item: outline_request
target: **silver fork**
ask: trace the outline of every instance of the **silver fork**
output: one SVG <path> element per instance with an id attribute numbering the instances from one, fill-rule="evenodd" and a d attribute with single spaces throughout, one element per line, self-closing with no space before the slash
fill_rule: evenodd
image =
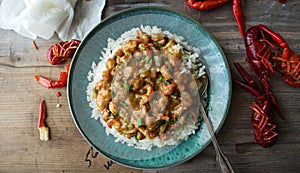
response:
<path id="1" fill-rule="evenodd" d="M 202 102 L 202 98 L 208 86 L 208 81 L 209 81 L 207 76 L 205 76 L 201 78 L 201 80 L 203 85 L 201 87 L 199 91 L 200 95 L 200 112 L 205 122 L 209 132 L 211 136 L 211 140 L 213 144 L 216 154 L 216 160 L 220 169 L 222 173 L 234 173 L 234 170 L 231 165 L 228 159 L 222 151 L 218 143 L 213 130 L 212 125 L 204 109 L 203 103 Z"/>

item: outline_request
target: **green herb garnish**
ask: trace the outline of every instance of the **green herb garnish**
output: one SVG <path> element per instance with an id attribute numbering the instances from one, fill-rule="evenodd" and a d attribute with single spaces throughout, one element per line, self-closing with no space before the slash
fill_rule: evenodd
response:
<path id="1" fill-rule="evenodd" d="M 141 58 L 141 60 L 145 60 L 146 59 L 146 55 L 143 55 Z"/>
<path id="2" fill-rule="evenodd" d="M 142 124 L 142 118 L 140 116 L 137 120 L 137 126 L 141 126 Z"/>
<path id="3" fill-rule="evenodd" d="M 177 124 L 179 122 L 177 121 L 172 121 L 168 122 L 168 124 Z"/>
<path id="4" fill-rule="evenodd" d="M 160 73 L 158 80 L 158 81 L 162 81 L 163 79 L 163 77 Z"/>
<path id="5" fill-rule="evenodd" d="M 114 114 L 112 115 L 115 117 L 117 117 L 119 114 L 119 110 Z"/>
<path id="6" fill-rule="evenodd" d="M 129 106 L 123 101 L 121 101 L 120 104 L 125 107 Z"/>
<path id="7" fill-rule="evenodd" d="M 160 50 L 163 46 L 161 44 L 157 43 L 157 46 Z"/>
<path id="8" fill-rule="evenodd" d="M 115 98 L 116 96 L 116 92 L 115 94 L 112 90 L 111 93 L 110 93 L 112 98 Z"/>
<path id="9" fill-rule="evenodd" d="M 135 58 L 135 61 L 138 62 L 146 59 L 146 55 L 144 55 L 140 58 Z"/>
<path id="10" fill-rule="evenodd" d="M 151 57 L 148 57 L 145 63 L 145 64 L 149 64 L 152 59 Z"/>
<path id="11" fill-rule="evenodd" d="M 153 130 L 154 131 L 155 131 L 160 128 L 160 126 L 164 124 L 165 123 L 164 119 L 163 121 L 161 121 L 157 124 Z"/>
<path id="12" fill-rule="evenodd" d="M 137 134 L 136 133 L 132 135 L 135 139 L 138 143 L 139 141 L 137 137 Z"/>
<path id="13" fill-rule="evenodd" d="M 139 48 L 143 50 L 146 50 L 146 47 L 143 45 L 139 45 Z"/>
<path id="14" fill-rule="evenodd" d="M 142 58 L 135 58 L 135 62 L 136 61 L 138 62 L 142 60 Z"/>
<path id="15" fill-rule="evenodd" d="M 166 80 L 166 81 L 163 82 L 167 85 L 171 84 L 170 83 L 170 82 Z"/>
<path id="16" fill-rule="evenodd" d="M 131 85 L 126 84 L 128 83 L 124 83 L 123 85 L 125 89 L 125 92 L 130 92 L 128 91 L 134 87 Z"/>

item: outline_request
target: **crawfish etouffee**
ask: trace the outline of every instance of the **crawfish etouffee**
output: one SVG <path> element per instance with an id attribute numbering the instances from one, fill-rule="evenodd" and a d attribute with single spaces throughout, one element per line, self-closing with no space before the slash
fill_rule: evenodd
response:
<path id="1" fill-rule="evenodd" d="M 161 147 L 167 145 L 174 145 L 185 139 L 198 128 L 200 121 L 198 110 L 200 102 L 198 90 L 202 85 L 201 78 L 205 77 L 204 67 L 199 59 L 201 53 L 198 49 L 188 46 L 186 42 L 182 42 L 183 38 L 177 36 L 172 34 L 167 31 L 163 32 L 157 27 L 142 26 L 126 32 L 117 40 L 108 40 L 108 47 L 103 54 L 103 59 L 97 67 L 94 63 L 93 70 L 89 76 L 91 82 L 88 88 L 88 92 L 90 104 L 94 109 L 92 117 L 96 118 L 100 117 L 100 120 L 106 128 L 106 132 L 116 137 L 117 141 L 125 142 L 138 148 L 151 150 L 153 146 Z"/>

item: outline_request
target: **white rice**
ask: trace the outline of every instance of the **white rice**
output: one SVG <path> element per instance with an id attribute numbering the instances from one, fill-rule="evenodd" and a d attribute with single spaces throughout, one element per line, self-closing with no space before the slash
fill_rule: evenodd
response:
<path id="1" fill-rule="evenodd" d="M 201 64 L 200 59 L 201 51 L 197 48 L 191 46 L 185 41 L 183 37 L 173 34 L 168 31 L 164 31 L 156 26 L 142 26 L 139 28 L 134 28 L 129 31 L 124 32 L 120 37 L 116 40 L 109 38 L 107 47 L 102 51 L 102 55 L 100 58 L 100 64 L 92 63 L 92 68 L 87 77 L 89 84 L 86 91 L 87 93 L 87 99 L 91 108 L 92 108 L 92 113 L 91 117 L 97 120 L 99 119 L 103 126 L 106 127 L 106 135 L 112 135 L 116 138 L 115 142 L 127 143 L 128 146 L 133 146 L 137 148 L 147 150 L 151 150 L 153 146 L 162 147 L 168 145 L 175 145 L 182 141 L 187 139 L 189 135 L 194 134 L 199 125 L 199 122 L 194 125 L 189 125 L 185 126 L 172 135 L 172 138 L 163 141 L 158 137 L 151 139 L 146 138 L 138 141 L 134 138 L 128 139 L 125 135 L 121 135 L 113 128 L 108 128 L 105 121 L 102 120 L 100 111 L 96 105 L 96 101 L 93 97 L 93 89 L 98 81 L 102 79 L 102 73 L 106 68 L 105 64 L 108 58 L 113 57 L 116 51 L 121 47 L 123 43 L 129 40 L 135 39 L 136 35 L 136 30 L 139 29 L 149 35 L 162 32 L 167 35 L 167 37 L 172 39 L 179 43 L 176 48 L 180 50 L 185 52 L 182 58 L 183 62 L 186 68 L 194 74 L 198 78 L 205 74 L 205 66 Z"/>

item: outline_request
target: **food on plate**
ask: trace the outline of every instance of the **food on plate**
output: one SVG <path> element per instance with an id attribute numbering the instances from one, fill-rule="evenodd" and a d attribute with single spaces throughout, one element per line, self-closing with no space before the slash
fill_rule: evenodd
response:
<path id="1" fill-rule="evenodd" d="M 111 134 L 115 137 L 117 141 L 125 142 L 138 148 L 151 150 L 153 146 L 161 147 L 167 145 L 174 145 L 185 139 L 197 129 L 200 122 L 200 116 L 198 112 L 199 104 L 200 103 L 198 90 L 202 85 L 199 79 L 205 75 L 204 66 L 200 61 L 200 50 L 190 46 L 180 37 L 167 31 L 163 31 L 158 27 L 142 26 L 139 28 L 135 28 L 122 34 L 117 40 L 108 39 L 108 46 L 103 53 L 102 61 L 97 65 L 93 64 L 93 70 L 89 73 L 88 78 L 90 82 L 87 89 L 88 99 L 93 110 L 93 118 L 100 118 L 101 123 L 106 127 L 107 134 Z"/>

